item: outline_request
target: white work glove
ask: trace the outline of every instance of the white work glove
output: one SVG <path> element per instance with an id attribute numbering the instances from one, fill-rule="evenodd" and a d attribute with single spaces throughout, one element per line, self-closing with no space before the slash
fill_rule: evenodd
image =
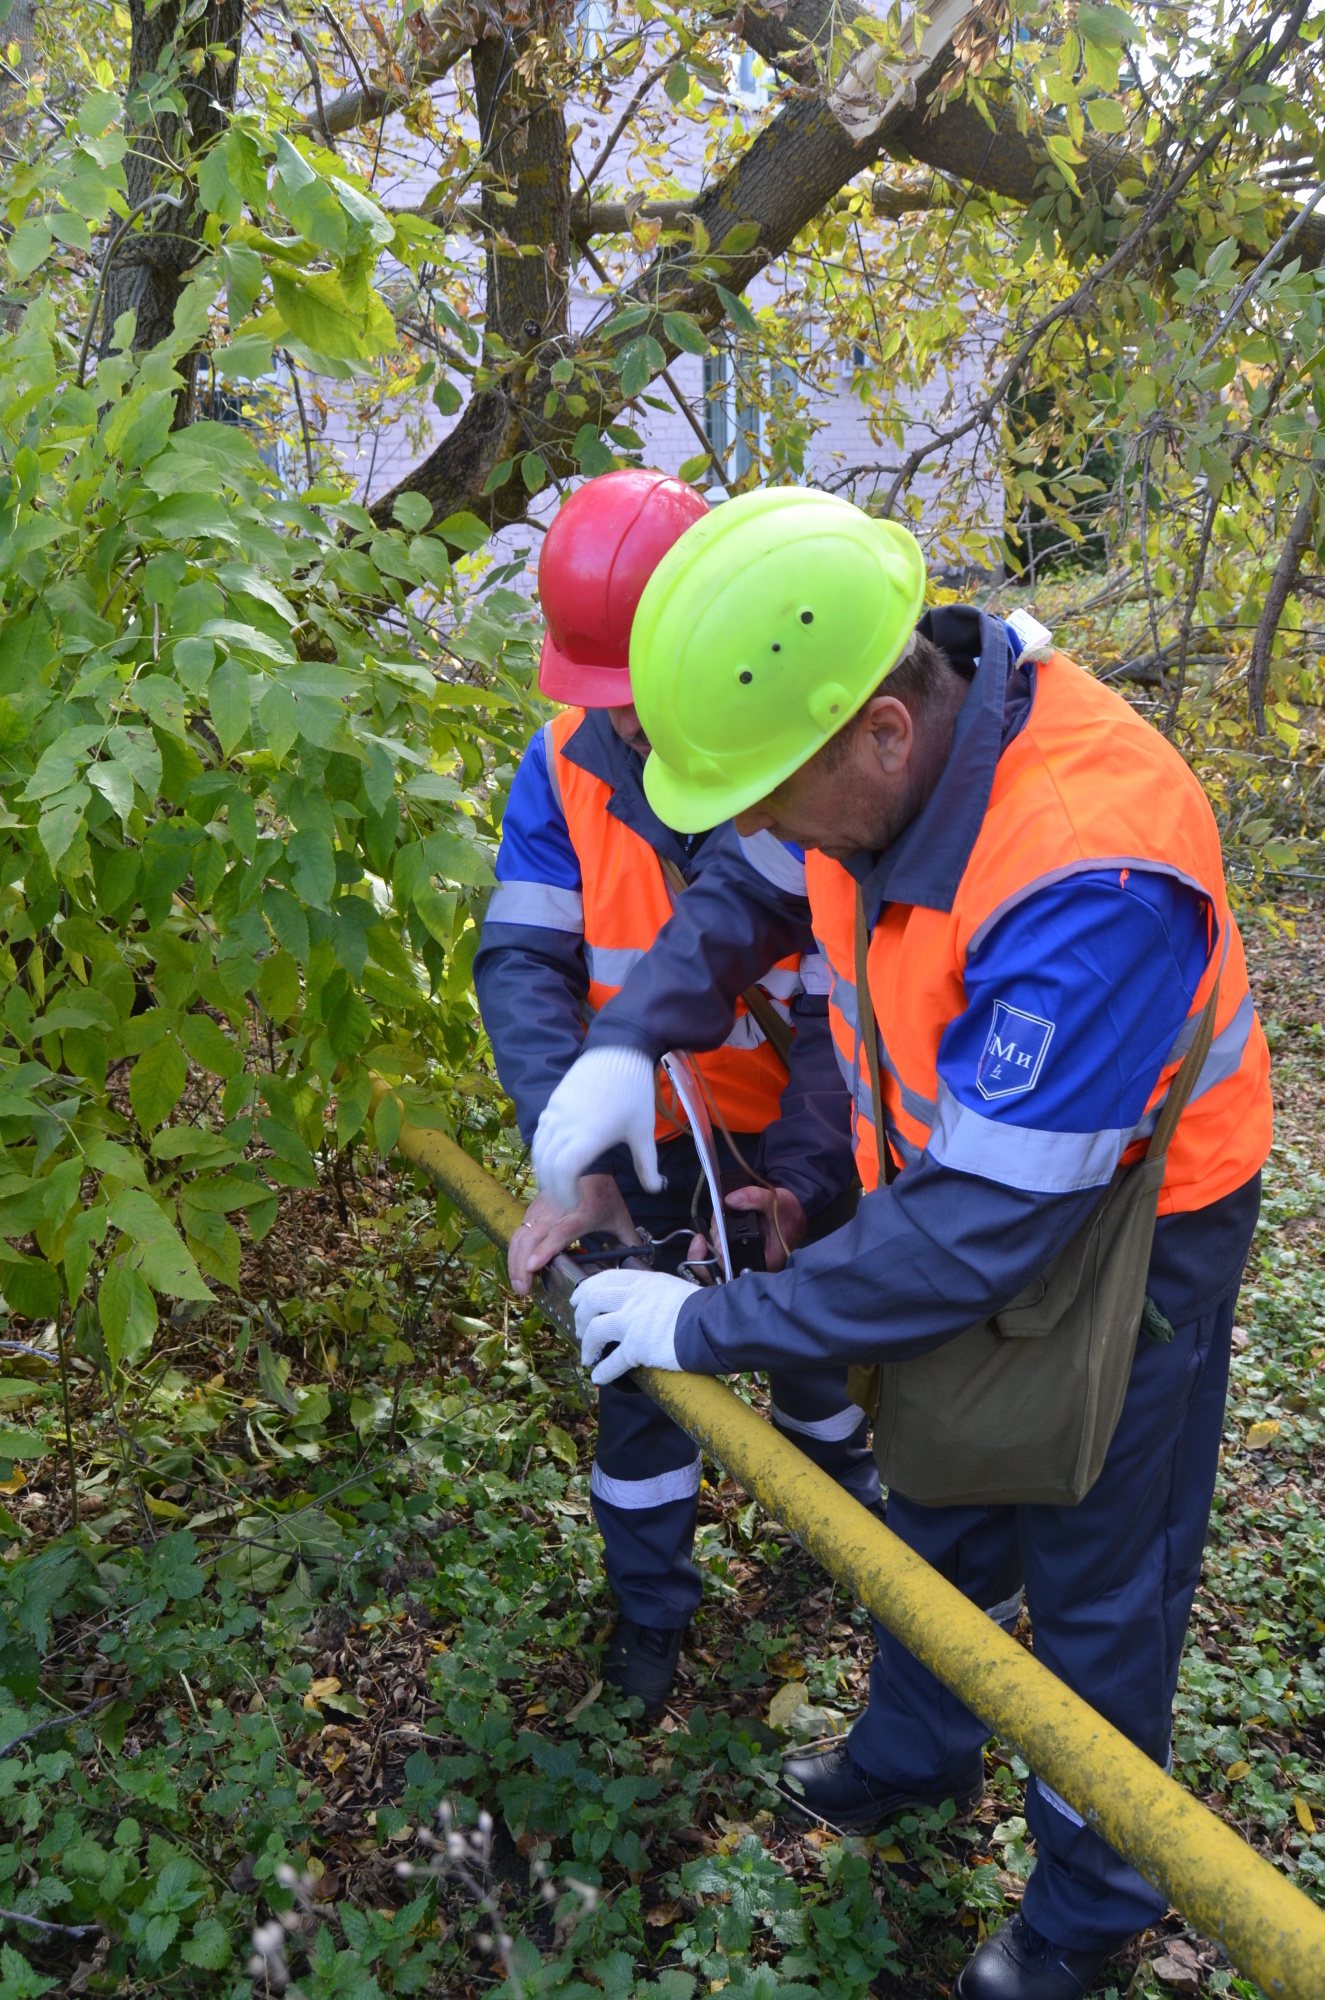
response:
<path id="1" fill-rule="evenodd" d="M 592 1380 L 601 1387 L 638 1366 L 678 1371 L 674 1332 L 682 1305 L 698 1289 L 694 1284 L 661 1272 L 621 1269 L 599 1273 L 583 1281 L 572 1295 L 583 1366 L 593 1367 Z M 606 1347 L 619 1343 L 608 1359 L 598 1360 Z"/>
<path id="2" fill-rule="evenodd" d="M 624 1046 L 607 1046 L 583 1052 L 555 1089 L 538 1123 L 532 1146 L 532 1160 L 539 1186 L 564 1213 L 577 1206 L 579 1180 L 602 1155 L 621 1142 L 629 1145 L 639 1183 L 650 1193 L 661 1189 L 654 1138 L 655 1108 L 654 1065 L 642 1051 Z"/>

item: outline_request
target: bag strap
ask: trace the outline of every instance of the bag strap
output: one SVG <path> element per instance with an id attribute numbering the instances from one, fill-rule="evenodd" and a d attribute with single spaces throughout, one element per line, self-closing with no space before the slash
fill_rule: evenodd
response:
<path id="1" fill-rule="evenodd" d="M 1217 975 L 1216 980 L 1200 1017 L 1194 1038 L 1170 1086 L 1147 1149 L 1146 1159 L 1161 1159 L 1166 1155 L 1212 1043 L 1221 976 Z"/>
<path id="2" fill-rule="evenodd" d="M 756 984 L 752 984 L 740 996 L 748 1011 L 759 1027 L 784 1068 L 789 1072 L 789 1056 L 794 1038 L 794 1031 L 778 1012 L 768 995 Z M 660 854 L 657 858 L 666 884 L 676 898 L 689 886 L 681 869 L 671 858 Z"/>
<path id="3" fill-rule="evenodd" d="M 855 975 L 858 1021 L 869 1073 L 873 1122 L 883 1180 L 887 1184 L 894 1182 L 899 1170 L 887 1141 L 883 1117 L 878 1050 L 878 1038 L 868 975 L 868 946 L 863 894 L 861 887 L 857 883 L 855 907 Z"/>

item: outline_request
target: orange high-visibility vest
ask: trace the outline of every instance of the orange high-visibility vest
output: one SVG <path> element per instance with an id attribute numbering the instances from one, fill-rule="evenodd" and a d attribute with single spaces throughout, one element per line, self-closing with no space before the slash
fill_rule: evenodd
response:
<path id="1" fill-rule="evenodd" d="M 1065 1160 L 1059 1184 L 1050 1163 L 1022 1153 L 1018 1130 L 965 1112 L 938 1078 L 937 1057 L 943 1031 L 966 1009 L 965 958 L 1005 912 L 1042 888 L 1078 873 L 1136 869 L 1169 874 L 1204 892 L 1211 909 L 1211 958 L 1147 1107 L 1150 1125 L 1218 975 L 1220 984 L 1213 1044 L 1169 1151 L 1160 1214 L 1202 1209 L 1245 1184 L 1264 1163 L 1273 1136 L 1268 1049 L 1250 994 L 1241 938 L 1228 908 L 1218 828 L 1199 782 L 1172 746 L 1125 702 L 1058 652 L 1040 664 L 1030 719 L 999 760 L 987 811 L 949 912 L 899 904 L 883 906 L 866 959 L 879 1039 L 880 1081 L 890 1150 L 900 1167 L 916 1160 L 936 1134 L 935 1152 L 948 1163 L 986 1178 L 1050 1192 L 1068 1187 L 1072 1163 Z M 841 1067 L 852 1091 L 857 1169 L 866 1190 L 878 1186 L 879 1162 L 857 1020 L 855 974 L 856 882 L 841 865 L 812 850 L 806 859 L 814 933 L 831 967 L 830 1021 Z M 1150 1126 L 1143 1121 L 1122 1160 L 1141 1157 Z"/>
<path id="2" fill-rule="evenodd" d="M 547 728 L 548 768 L 581 869 L 585 956 L 590 978 L 589 1005 L 597 1012 L 620 989 L 631 969 L 641 960 L 672 913 L 673 903 L 658 857 L 648 842 L 608 811 L 613 788 L 563 755 L 565 746 L 585 717 L 583 708 L 569 708 L 557 716 Z M 757 1133 L 776 1121 L 787 1072 L 743 1001 L 738 1000 L 735 1026 L 722 1048 L 693 1055 L 711 1105 L 732 1132 Z M 801 987 L 799 954 L 782 960 L 758 981 L 783 1016 Z M 661 1139 L 688 1128 L 679 1106 L 675 1118 L 659 1114 L 655 1135 Z M 671 1103 L 671 1090 L 659 1077 L 664 1102 Z"/>

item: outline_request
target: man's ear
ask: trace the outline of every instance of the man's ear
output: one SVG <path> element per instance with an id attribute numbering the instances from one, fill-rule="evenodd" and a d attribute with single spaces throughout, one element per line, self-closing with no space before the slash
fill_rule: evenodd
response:
<path id="1" fill-rule="evenodd" d="M 860 715 L 861 746 L 874 761 L 878 770 L 887 777 L 895 777 L 904 770 L 909 759 L 914 738 L 913 718 L 907 705 L 892 695 L 875 694 L 865 706 Z"/>

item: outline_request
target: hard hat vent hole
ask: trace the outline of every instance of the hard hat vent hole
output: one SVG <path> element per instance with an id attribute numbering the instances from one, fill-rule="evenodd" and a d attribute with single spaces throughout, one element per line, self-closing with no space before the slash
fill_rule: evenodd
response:
<path id="1" fill-rule="evenodd" d="M 773 642 L 771 649 L 774 653 L 779 653 L 781 649 L 780 642 Z"/>
<path id="2" fill-rule="evenodd" d="M 814 614 L 812 610 L 803 610 L 800 615 L 801 622 L 806 625 L 812 624 L 814 618 Z"/>
<path id="3" fill-rule="evenodd" d="M 753 674 L 748 670 L 742 670 L 739 676 L 740 684 L 747 685 L 753 681 Z"/>

